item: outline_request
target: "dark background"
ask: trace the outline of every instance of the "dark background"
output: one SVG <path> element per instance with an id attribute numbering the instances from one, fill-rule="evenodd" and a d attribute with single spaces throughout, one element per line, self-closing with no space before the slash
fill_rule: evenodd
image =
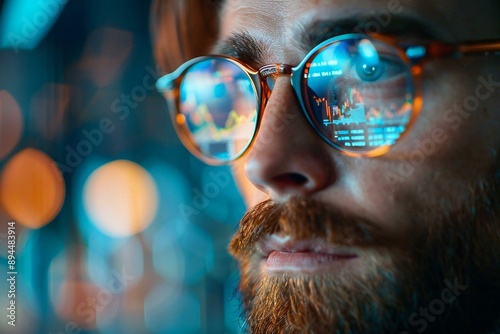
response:
<path id="1" fill-rule="evenodd" d="M 238 280 L 236 264 L 227 253 L 227 245 L 245 208 L 227 167 L 209 167 L 192 157 L 181 145 L 172 126 L 163 98 L 151 87 L 159 74 L 153 58 L 149 22 L 150 1 L 86 0 L 71 0 L 62 6 L 62 13 L 51 15 L 44 6 L 60 4 L 57 0 L 40 1 L 16 0 L 14 4 L 38 4 L 39 8 L 33 11 L 7 12 L 7 1 L 0 1 L 3 24 L 13 17 L 25 29 L 19 33 L 4 24 L 0 33 L 11 42 L 0 49 L 0 299 L 0 333 L 240 333 L 239 304 L 233 293 Z M 7 278 L 8 266 L 8 221 L 15 221 L 16 251 L 16 327 L 8 326 L 7 309 L 9 303 Z M 31 48 L 27 48 L 35 32 L 43 38 Z"/>

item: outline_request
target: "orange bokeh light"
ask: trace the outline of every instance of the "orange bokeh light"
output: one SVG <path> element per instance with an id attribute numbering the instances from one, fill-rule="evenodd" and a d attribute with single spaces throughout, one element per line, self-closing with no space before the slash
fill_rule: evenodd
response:
<path id="1" fill-rule="evenodd" d="M 123 237 L 132 235 L 140 232 L 150 225 L 157 213 L 158 201 L 158 192 L 154 181 L 147 171 L 136 163 L 124 160 L 118 160 L 109 163 L 96 170 L 87 181 L 84 188 L 84 205 L 92 221 L 103 233 L 115 237 Z"/>
<path id="2" fill-rule="evenodd" d="M 65 185 L 60 171 L 52 159 L 45 154 L 37 150 L 31 148 L 27 148 L 15 155 L 7 164 L 4 169 L 0 179 L 0 202 L 7 213 L 17 222 L 29 228 L 35 229 L 43 226 L 51 222 L 59 212 L 63 204 L 65 195 Z"/>

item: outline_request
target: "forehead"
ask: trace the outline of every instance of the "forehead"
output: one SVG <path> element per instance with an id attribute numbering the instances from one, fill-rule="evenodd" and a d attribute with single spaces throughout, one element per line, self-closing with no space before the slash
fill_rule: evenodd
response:
<path id="1" fill-rule="evenodd" d="M 442 1 L 428 0 L 278 0 L 271 1 L 266 0 L 227 0 L 222 12 L 221 31 L 221 39 L 240 33 L 245 33 L 265 43 L 270 49 L 284 49 L 296 40 L 298 31 L 306 32 L 315 22 L 324 21 L 334 25 L 338 22 L 353 21 L 358 20 L 363 31 L 375 31 L 388 25 L 406 20 L 418 23 L 431 33 L 431 37 L 449 42 L 456 42 L 495 39 L 500 38 L 500 1 L 494 0 L 446 0 Z"/>

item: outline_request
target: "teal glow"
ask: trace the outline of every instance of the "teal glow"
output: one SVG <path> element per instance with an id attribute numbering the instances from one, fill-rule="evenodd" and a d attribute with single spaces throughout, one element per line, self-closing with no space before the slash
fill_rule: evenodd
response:
<path id="1" fill-rule="evenodd" d="M 414 47 L 409 47 L 406 51 L 406 55 L 411 59 L 420 58 L 424 57 L 426 53 L 426 48 L 423 46 L 412 46 Z"/>
<path id="2" fill-rule="evenodd" d="M 25 49 L 30 50 L 36 47 L 46 35 L 57 19 L 68 0 L 7 0 L 4 5 L 4 9 L 0 19 L 0 48 L 13 48 L 16 52 L 20 49 Z"/>
<path id="3" fill-rule="evenodd" d="M 360 41 L 359 46 L 361 54 L 366 58 L 370 58 L 378 56 L 378 54 L 374 45 L 368 40 L 365 39 Z"/>

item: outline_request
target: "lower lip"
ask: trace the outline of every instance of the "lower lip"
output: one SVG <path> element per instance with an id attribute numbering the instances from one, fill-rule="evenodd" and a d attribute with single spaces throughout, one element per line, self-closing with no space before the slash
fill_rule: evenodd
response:
<path id="1" fill-rule="evenodd" d="M 323 253 L 301 252 L 297 252 L 293 253 L 287 252 L 273 251 L 266 260 L 265 265 L 267 271 L 274 272 L 283 272 L 298 271 L 302 272 L 307 271 L 315 271 L 323 269 L 329 269 L 333 267 L 340 267 L 357 258 L 358 256 L 346 254 L 339 255 Z"/>

